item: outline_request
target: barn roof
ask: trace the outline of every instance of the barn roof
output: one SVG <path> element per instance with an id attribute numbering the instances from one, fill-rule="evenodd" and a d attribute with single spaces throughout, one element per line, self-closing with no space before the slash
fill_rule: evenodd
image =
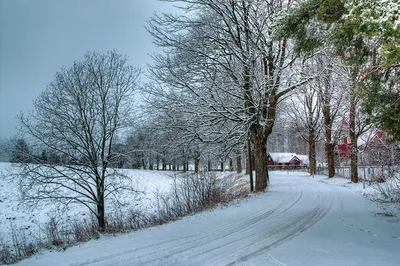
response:
<path id="1" fill-rule="evenodd" d="M 308 156 L 306 155 L 299 155 L 295 153 L 274 153 L 270 152 L 269 155 L 275 163 L 288 163 L 295 157 L 296 157 L 304 164 L 308 164 L 309 162 Z"/>

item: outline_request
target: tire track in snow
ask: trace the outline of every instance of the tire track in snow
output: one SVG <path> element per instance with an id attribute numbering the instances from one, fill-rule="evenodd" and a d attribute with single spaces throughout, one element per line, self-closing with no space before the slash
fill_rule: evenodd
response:
<path id="1" fill-rule="evenodd" d="M 140 251 L 146 249 L 156 249 L 166 244 L 168 244 L 172 242 L 173 241 L 185 240 L 186 242 L 183 243 L 183 244 L 187 242 L 187 237 L 186 235 L 185 237 L 181 237 L 173 239 L 169 239 L 161 242 L 156 243 L 142 247 L 129 249 L 116 253 L 110 255 L 106 255 L 92 259 L 76 263 L 69 264 L 69 266 L 81 266 L 93 264 L 116 258 L 124 255 Z"/>
<path id="2" fill-rule="evenodd" d="M 252 257 L 260 254 L 291 239 L 307 229 L 321 219 L 329 211 L 331 202 L 327 205 L 319 199 L 322 193 L 320 191 L 315 201 L 318 204 L 308 213 L 300 213 L 289 220 L 279 225 L 274 225 L 265 229 L 265 230 L 255 232 L 254 234 L 236 240 L 236 242 L 242 242 L 248 239 L 248 244 L 240 246 L 246 251 L 239 251 L 240 254 L 237 259 L 232 261 L 232 252 L 224 253 L 228 256 L 223 256 L 212 265 L 230 265 L 240 263 Z M 230 247 L 229 250 L 238 243 L 233 242 L 229 244 L 223 244 L 217 247 L 208 249 L 203 255 L 209 252 L 212 252 L 219 249 Z M 298 204 L 300 202 L 296 202 L 296 204 L 291 205 L 286 208 L 282 209 L 281 214 Z M 254 250 L 254 246 L 262 246 L 255 250 Z M 316 187 L 311 184 L 314 188 L 316 191 Z M 226 263 L 226 261 L 231 261 L 230 263 Z M 253 251 L 247 251 L 252 249 Z"/>
<path id="3" fill-rule="evenodd" d="M 317 222 L 329 212 L 329 207 L 332 203 L 322 191 L 309 182 L 305 185 L 312 189 L 312 193 L 305 191 L 305 187 L 296 185 L 293 180 L 287 180 L 280 178 L 280 191 L 260 197 L 266 200 L 266 205 L 247 216 L 237 219 L 232 219 L 222 225 L 215 225 L 207 231 L 172 239 L 141 247 L 131 249 L 75 264 L 73 266 L 96 264 L 111 265 L 142 265 L 149 264 L 176 265 L 185 262 L 190 264 L 213 265 L 239 265 L 247 262 L 250 258 L 264 253 L 273 248 L 286 242 L 300 234 Z M 282 196 L 278 193 L 284 193 L 286 197 L 276 206 L 267 205 L 269 197 Z M 262 200 L 254 200 L 243 204 L 254 204 Z"/>
<path id="4" fill-rule="evenodd" d="M 299 214 L 291 218 L 289 223 L 284 224 L 280 226 L 276 226 L 274 229 L 273 235 L 263 241 L 261 240 L 263 244 L 258 248 L 250 252 L 246 252 L 244 256 L 241 256 L 236 260 L 224 265 L 233 265 L 247 260 L 255 256 L 262 254 L 267 251 L 274 247 L 278 246 L 286 242 L 302 233 L 312 226 L 324 217 L 330 210 L 333 203 L 333 199 L 323 194 L 321 190 L 316 187 L 313 183 L 309 183 L 308 185 L 312 186 L 317 193 L 315 201 L 317 204 L 311 211 L 310 213 Z M 270 238 L 274 239 L 271 242 Z"/>
<path id="5" fill-rule="evenodd" d="M 83 262 L 78 264 L 70 265 L 73 266 L 88 265 L 108 260 L 110 265 L 113 264 L 117 264 L 127 260 L 121 259 L 126 255 L 148 250 L 148 251 L 139 255 L 135 256 L 136 263 L 137 262 L 141 261 L 141 264 L 152 263 L 163 258 L 168 258 L 174 256 L 179 253 L 183 253 L 208 244 L 216 239 L 223 239 L 226 237 L 239 232 L 247 231 L 261 223 L 270 215 L 277 211 L 284 211 L 296 205 L 302 199 L 302 193 L 296 194 L 293 192 L 295 191 L 294 186 L 290 183 L 289 190 L 292 197 L 285 200 L 282 203 L 270 210 L 266 209 L 262 209 L 250 216 L 245 217 L 239 220 L 235 220 L 225 225 L 217 227 L 209 231 L 207 235 L 199 236 L 193 239 L 194 236 L 190 237 L 186 237 L 186 241 L 176 243 L 175 247 L 171 249 L 171 242 L 182 239 L 180 238 L 170 241 L 161 242 L 156 244 L 134 249 L 126 250 L 125 251 L 110 255 L 101 257 L 97 259 Z M 118 257 L 122 257 L 119 260 Z"/>
<path id="6" fill-rule="evenodd" d="M 268 260 L 276 265 L 281 266 L 287 266 L 287 265 L 281 262 L 275 258 L 270 254 L 268 252 L 267 258 Z"/>
<path id="7" fill-rule="evenodd" d="M 229 225 L 219 226 L 207 233 L 206 237 L 202 237 L 191 241 L 185 248 L 179 247 L 166 250 L 166 255 L 162 255 L 160 250 L 157 252 L 159 256 L 149 260 L 143 261 L 140 263 L 151 264 L 161 259 L 167 259 L 174 256 L 188 252 L 197 248 L 206 247 L 216 242 L 222 242 L 219 248 L 225 246 L 224 242 L 226 238 L 230 238 L 234 236 L 239 235 L 234 241 L 235 243 L 249 237 L 249 236 L 243 237 L 243 234 L 259 226 L 266 221 L 267 218 L 279 210 L 279 213 L 284 212 L 298 204 L 303 196 L 303 192 L 302 191 L 295 193 L 296 191 L 295 186 L 289 182 L 288 186 L 290 198 L 286 199 L 272 210 L 264 209 L 250 216 L 245 217 L 239 220 L 240 221 L 234 220 Z M 212 247 L 201 253 L 207 253 L 216 250 L 218 247 Z M 260 233 L 259 232 L 251 233 L 250 238 Z M 147 256 L 139 257 L 143 259 Z"/>

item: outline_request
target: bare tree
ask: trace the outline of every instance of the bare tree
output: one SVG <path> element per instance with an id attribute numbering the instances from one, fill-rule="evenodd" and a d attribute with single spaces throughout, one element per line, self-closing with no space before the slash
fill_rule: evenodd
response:
<path id="1" fill-rule="evenodd" d="M 335 138 L 334 134 L 335 120 L 341 115 L 342 119 L 341 123 L 348 121 L 349 127 L 348 132 L 343 132 L 349 134 L 349 138 L 351 147 L 350 152 L 351 176 L 352 182 L 358 183 L 358 152 L 357 141 L 360 135 L 364 133 L 369 127 L 365 122 L 365 117 L 358 110 L 359 105 L 361 100 L 360 95 L 360 91 L 362 88 L 362 84 L 359 79 L 358 72 L 354 67 L 346 67 L 340 59 L 329 56 L 319 57 L 320 67 L 325 65 L 326 71 L 321 77 L 321 90 L 319 94 L 319 98 L 323 105 L 322 109 L 324 118 L 326 155 L 328 164 L 328 176 L 332 178 L 335 174 Z M 343 130 L 342 125 L 339 123 L 337 133 Z M 350 119 L 346 119 L 347 115 Z"/>
<path id="2" fill-rule="evenodd" d="M 358 151 L 359 153 L 358 144 L 358 140 L 360 136 L 371 128 L 370 124 L 366 123 L 367 117 L 366 115 L 360 112 L 360 103 L 362 100 L 360 96 L 360 91 L 363 90 L 363 84 L 360 80 L 358 73 L 358 71 L 354 71 L 354 68 L 350 68 L 349 78 L 351 82 L 349 90 L 349 136 L 351 144 L 350 161 L 350 167 L 351 165 L 350 173 L 351 181 L 354 183 L 358 183 L 359 179 L 358 174 Z"/>
<path id="3" fill-rule="evenodd" d="M 214 128 L 213 132 L 221 136 L 239 136 L 243 144 L 249 137 L 254 147 L 256 179 L 256 191 L 263 191 L 269 184 L 266 155 L 267 138 L 271 134 L 275 121 L 277 105 L 283 96 L 308 81 L 296 67 L 294 54 L 287 39 L 277 40 L 273 38 L 273 31 L 277 16 L 292 5 L 292 1 L 277 0 L 271 1 L 249 0 L 238 1 L 196 0 L 186 0 L 178 1 L 168 0 L 186 4 L 185 11 L 187 15 L 175 16 L 167 14 L 153 17 L 148 26 L 149 31 L 153 36 L 156 44 L 164 48 L 167 53 L 155 56 L 155 61 L 152 71 L 152 78 L 166 85 L 168 93 L 156 92 L 171 99 L 172 92 L 181 98 L 176 107 L 183 104 L 182 98 L 188 97 L 192 100 L 185 108 L 185 112 L 192 114 L 193 120 L 200 119 L 203 128 Z"/>
<path id="4" fill-rule="evenodd" d="M 82 61 L 77 61 L 69 68 L 64 68 L 55 74 L 55 78 L 34 102 L 34 110 L 27 116 L 21 115 L 19 119 L 22 132 L 29 136 L 29 140 L 36 149 L 45 150 L 49 153 L 58 155 L 60 159 L 59 164 L 51 164 L 36 157 L 36 164 L 24 164 L 21 168 L 21 176 L 20 181 L 22 192 L 26 199 L 33 203 L 43 200 L 58 200 L 66 204 L 73 203 L 83 204 L 97 217 L 99 230 L 105 230 L 105 198 L 122 190 L 131 188 L 121 173 L 112 169 L 117 165 L 122 154 L 114 152 L 113 145 L 117 134 L 131 123 L 132 104 L 133 100 L 131 96 L 139 78 L 140 70 L 127 64 L 127 56 L 120 55 L 115 51 L 111 51 L 104 54 L 99 54 L 95 52 L 88 52 Z"/>
<path id="5" fill-rule="evenodd" d="M 342 111 L 342 102 L 346 91 L 348 87 L 348 79 L 343 76 L 343 74 L 346 70 L 340 60 L 334 57 L 329 54 L 329 49 L 327 49 L 325 53 L 320 53 L 316 58 L 318 67 L 325 70 L 318 79 L 319 92 L 318 94 L 319 100 L 322 105 L 322 110 L 324 123 L 325 143 L 325 154 L 328 167 L 328 177 L 333 177 L 335 174 L 335 140 L 334 129 L 335 123 Z"/>
<path id="6" fill-rule="evenodd" d="M 292 106 L 287 110 L 290 110 L 289 116 L 291 117 L 292 121 L 296 126 L 297 130 L 301 136 L 308 144 L 309 166 L 309 171 L 311 175 L 316 174 L 316 146 L 317 140 L 321 138 L 320 134 L 322 129 L 322 119 L 321 105 L 319 102 L 318 94 L 318 90 L 315 88 L 315 84 L 309 84 L 304 86 L 300 89 L 298 93 L 294 94 L 291 98 Z"/>

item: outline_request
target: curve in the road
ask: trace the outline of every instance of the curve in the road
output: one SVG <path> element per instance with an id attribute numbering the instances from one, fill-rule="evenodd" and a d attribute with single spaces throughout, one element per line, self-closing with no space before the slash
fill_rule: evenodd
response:
<path id="1" fill-rule="evenodd" d="M 231 215 L 221 215 L 221 220 L 215 219 L 209 219 L 209 224 L 204 227 L 205 220 L 207 215 L 193 222 L 193 231 L 196 231 L 197 223 L 201 223 L 201 228 L 206 228 L 206 230 L 171 239 L 164 239 L 162 229 L 160 229 L 159 236 L 164 241 L 158 241 L 151 245 L 138 246 L 113 254 L 102 256 L 96 259 L 84 261 L 73 266 L 84 265 L 175 265 L 181 264 L 200 265 L 229 265 L 240 264 L 255 256 L 262 254 L 268 254 L 268 250 L 284 243 L 303 232 L 322 218 L 330 209 L 332 199 L 329 194 L 322 190 L 311 181 L 296 184 L 296 179 L 291 176 L 280 176 L 274 180 L 271 191 L 264 195 L 257 196 L 233 210 L 229 208 L 219 212 L 231 212 Z"/>

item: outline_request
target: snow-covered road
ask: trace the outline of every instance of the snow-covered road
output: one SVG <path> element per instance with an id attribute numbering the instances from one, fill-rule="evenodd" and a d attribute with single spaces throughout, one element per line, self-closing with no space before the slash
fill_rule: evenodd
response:
<path id="1" fill-rule="evenodd" d="M 18 265 L 175 265 L 400 265 L 400 218 L 377 215 L 380 211 L 375 204 L 345 188 L 331 185 L 304 177 L 305 173 L 274 172 L 271 176 L 272 185 L 267 193 L 243 200 L 236 204 L 184 218 L 179 221 L 117 237 L 106 237 L 68 249 L 64 252 L 47 252 L 23 261 Z"/>

